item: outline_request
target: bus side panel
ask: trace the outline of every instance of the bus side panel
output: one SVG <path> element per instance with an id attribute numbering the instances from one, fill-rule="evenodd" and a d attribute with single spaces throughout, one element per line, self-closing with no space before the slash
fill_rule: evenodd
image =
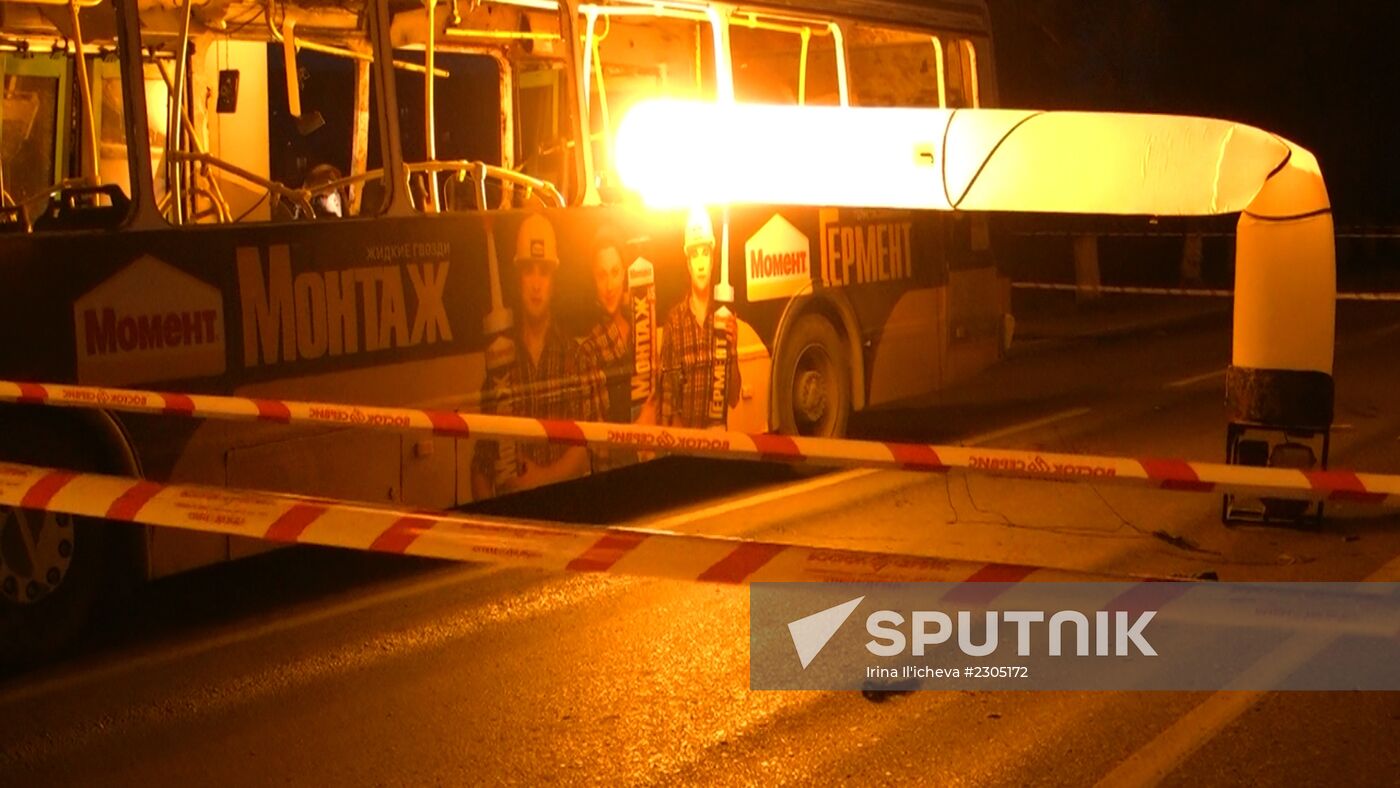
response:
<path id="1" fill-rule="evenodd" d="M 173 390 L 183 386 L 173 379 L 183 374 L 218 375 L 225 369 L 226 332 L 222 298 L 217 287 L 187 270 L 170 265 L 147 251 L 152 233 L 66 232 L 0 236 L 0 290 L 16 295 L 0 318 L 0 377 L 21 381 L 140 385 L 160 380 L 169 381 Z M 150 477 L 151 445 L 176 447 L 185 443 L 198 425 L 192 421 L 114 414 L 131 443 L 139 466 Z M 186 558 L 179 566 L 215 562 L 227 556 L 226 537 L 172 531 L 149 534 L 150 572 L 157 575 L 168 569 L 157 556 L 173 554 L 154 542 L 180 543 L 174 553 Z M 161 436 L 157 442 L 143 439 L 151 433 Z"/>
<path id="2" fill-rule="evenodd" d="M 21 379 L 355 404 L 481 410 L 485 393 L 488 314 L 510 312 L 507 332 L 521 349 L 526 316 L 520 265 L 539 240 L 523 230 L 532 217 L 542 218 L 550 236 L 548 255 L 557 259 L 547 309 L 566 356 L 575 357 L 604 316 L 595 268 L 600 238 L 616 238 L 627 267 L 641 258 L 655 265 L 655 323 L 683 304 L 690 290 L 683 243 L 684 217 L 616 207 L 250 225 L 190 227 L 149 232 L 71 233 L 20 237 L 7 245 L 4 277 L 16 292 L 31 293 L 3 323 L 10 346 L 21 350 L 0 372 Z M 445 507 L 479 498 L 470 478 L 479 442 L 336 427 L 121 415 L 147 477 L 159 480 L 220 484 L 348 499 Z M 626 421 L 636 418 L 630 391 L 634 357 L 629 343 L 627 355 L 601 372 L 612 403 L 607 405 L 574 361 L 570 378 L 547 381 L 565 401 L 558 412 L 517 414 Z M 757 330 L 741 317 L 739 357 L 745 365 L 746 396 L 729 411 L 728 423 L 747 430 L 766 427 L 767 350 Z M 155 562 L 161 573 L 220 558 L 224 552 L 181 547 Z M 606 458 L 590 457 L 581 470 L 617 465 L 636 457 L 614 452 Z M 183 543 L 185 537 L 158 535 L 156 543 Z"/>
<path id="3" fill-rule="evenodd" d="M 741 312 L 776 356 L 780 325 L 791 298 L 839 296 L 842 303 L 851 305 L 859 335 L 854 342 L 865 349 L 866 405 L 877 405 L 936 391 L 943 379 L 948 274 L 943 251 L 945 218 L 935 213 L 886 210 L 784 207 L 735 209 L 732 213 L 731 274 L 744 308 Z"/>
<path id="4" fill-rule="evenodd" d="M 650 318 L 652 353 L 665 344 L 666 321 L 684 316 L 692 286 L 685 250 L 685 215 L 626 208 L 590 208 L 333 221 L 116 233 L 65 233 L 7 239 L 0 274 L 10 292 L 28 293 L 1 323 L 10 349 L 0 373 L 11 378 L 383 406 L 418 406 L 478 411 L 488 400 L 486 358 L 490 325 L 505 326 L 520 359 L 533 309 L 522 292 L 533 258 L 548 259 L 549 292 L 543 304 L 560 362 L 546 396 L 522 399 L 515 414 L 628 422 L 648 419 L 643 403 L 633 399 L 639 317 L 628 298 L 622 315 L 629 328 L 621 355 L 590 367 L 584 362 L 591 341 L 608 321 L 601 246 L 611 242 L 625 271 L 644 260 L 654 269 L 655 299 Z M 962 307 L 986 300 L 990 268 L 974 265 L 950 278 L 943 250 L 948 218 L 931 213 L 769 207 L 733 209 L 729 229 L 728 280 L 736 291 L 739 373 L 725 419 L 730 428 L 757 431 L 767 427 L 768 385 L 779 327 L 794 297 L 839 293 L 854 311 L 872 405 L 927 393 L 958 369 L 943 328 L 988 324 L 997 307 Z M 517 487 L 480 486 L 481 442 L 358 429 L 359 425 L 298 427 L 272 422 L 195 421 L 159 416 L 122 416 L 148 478 L 229 485 L 358 500 L 444 507 Z M 161 573 L 243 552 L 245 548 L 195 549 L 182 535 L 158 534 L 155 544 L 172 546 L 153 562 Z M 570 474 L 632 462 L 637 452 L 595 452 Z M 725 256 L 719 254 L 711 284 L 724 281 Z M 723 215 L 711 215 L 719 245 L 724 239 Z M 529 402 L 543 402 L 550 411 L 532 411 Z M 509 322 L 486 319 L 509 311 Z"/>

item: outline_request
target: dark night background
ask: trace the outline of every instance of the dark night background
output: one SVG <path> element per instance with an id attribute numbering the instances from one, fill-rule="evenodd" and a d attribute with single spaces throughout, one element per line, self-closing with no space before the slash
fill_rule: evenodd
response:
<path id="1" fill-rule="evenodd" d="M 1113 110 L 1204 115 L 1248 123 L 1290 139 L 1316 154 L 1329 188 L 1339 229 L 1361 225 L 1400 226 L 1400 157 L 1394 148 L 1400 116 L 1396 108 L 1397 32 L 1400 28 L 1400 7 L 1391 0 L 1217 0 L 988 0 L 994 27 L 1002 106 L 1024 108 Z"/>

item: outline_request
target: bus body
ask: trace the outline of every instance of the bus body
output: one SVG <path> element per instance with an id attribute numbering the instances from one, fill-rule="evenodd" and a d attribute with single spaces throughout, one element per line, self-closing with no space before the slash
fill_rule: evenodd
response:
<path id="1" fill-rule="evenodd" d="M 614 129 L 633 102 L 654 97 L 869 106 L 994 106 L 995 84 L 989 23 L 983 3 L 960 0 L 914 6 L 876 0 L 600 3 L 506 0 L 471 3 L 168 3 L 80 0 L 70 5 L 0 0 L 0 59 L 4 88 L 0 286 L 12 299 L 0 322 L 0 378 L 374 405 L 449 408 L 550 417 L 841 435 L 849 412 L 924 396 L 992 364 L 1009 342 L 1009 287 L 993 263 L 984 216 L 883 210 L 700 206 L 687 213 L 645 211 L 612 172 Z M 356 500 L 445 508 L 638 460 L 634 454 L 311 427 L 0 407 L 0 458 L 46 465 Z M 115 573 L 152 578 L 265 549 L 261 543 L 164 529 L 117 530 L 35 510 L 0 510 L 0 626 L 21 658 L 66 637 Z"/>

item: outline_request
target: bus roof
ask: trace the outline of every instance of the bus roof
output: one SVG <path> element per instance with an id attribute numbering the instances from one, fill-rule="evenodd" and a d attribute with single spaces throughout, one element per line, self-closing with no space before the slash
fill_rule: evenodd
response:
<path id="1" fill-rule="evenodd" d="M 990 33 L 990 17 L 985 0 L 760 0 L 752 5 L 755 11 L 761 8 L 781 9 L 807 13 L 820 12 L 860 20 L 874 21 L 912 27 L 936 27 L 963 32 Z M 739 2 L 740 9 L 750 7 Z"/>

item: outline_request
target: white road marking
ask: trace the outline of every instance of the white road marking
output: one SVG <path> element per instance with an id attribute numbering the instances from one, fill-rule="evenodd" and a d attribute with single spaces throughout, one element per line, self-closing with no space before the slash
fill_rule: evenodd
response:
<path id="1" fill-rule="evenodd" d="M 451 570 L 390 590 L 332 605 L 256 626 L 235 625 L 235 630 L 181 646 L 175 646 L 127 659 L 115 664 L 107 664 L 58 676 L 51 679 L 34 681 L 0 694 L 0 705 L 7 705 L 47 694 L 62 692 L 124 674 L 198 656 L 211 651 L 310 625 L 379 605 L 411 598 L 471 581 L 507 568 L 495 566 L 482 566 L 467 570 Z"/>
<path id="2" fill-rule="evenodd" d="M 1042 418 L 1013 425 L 996 430 L 980 434 L 964 439 L 960 443 L 966 446 L 976 446 L 1005 437 L 1081 416 L 1092 412 L 1092 408 L 1080 407 L 1066 410 L 1051 414 Z"/>
<path id="3" fill-rule="evenodd" d="M 1170 382 L 1164 385 L 1170 388 L 1181 388 L 1188 387 L 1195 384 L 1223 376 L 1227 370 L 1223 369 L 1218 369 Z"/>
<path id="4" fill-rule="evenodd" d="M 791 484 L 718 504 L 642 523 L 636 526 L 652 530 L 676 530 L 683 526 L 697 521 L 709 519 L 738 510 L 749 508 L 851 481 L 878 473 L 881 469 L 869 468 L 857 468 L 824 475 L 808 480 Z"/>
<path id="5" fill-rule="evenodd" d="M 821 476 L 714 505 L 639 524 L 638 527 L 654 530 L 675 530 L 697 521 L 706 520 L 742 509 L 750 508 L 870 476 L 882 470 L 873 468 L 857 468 Z M 962 445 L 973 446 L 1080 416 L 1092 412 L 1091 408 L 1081 407 L 1058 412 L 1044 417 L 973 436 L 961 441 Z"/>
<path id="6" fill-rule="evenodd" d="M 1161 782 L 1202 746 L 1270 693 L 1263 691 L 1237 691 L 1224 690 L 1215 693 L 1163 731 L 1158 736 L 1127 758 L 1098 782 L 1099 788 L 1154 786 Z M 1271 682 L 1285 677 L 1326 648 L 1332 638 L 1305 634 L 1295 636 L 1267 655 L 1251 668 L 1251 683 Z M 1400 581 L 1400 555 L 1366 578 L 1365 582 L 1386 583 Z"/>

